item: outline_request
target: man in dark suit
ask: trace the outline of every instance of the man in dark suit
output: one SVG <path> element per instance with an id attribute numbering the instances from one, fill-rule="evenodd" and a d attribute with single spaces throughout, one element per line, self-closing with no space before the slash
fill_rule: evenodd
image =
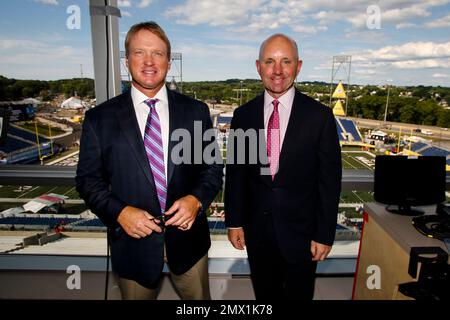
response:
<path id="1" fill-rule="evenodd" d="M 222 165 L 208 164 L 190 152 L 195 149 L 189 144 L 190 150 L 184 149 L 180 152 L 193 155 L 189 158 L 184 154 L 182 164 L 176 157 L 180 155 L 172 151 L 177 141 L 169 139 L 174 131 L 183 130 L 195 138 L 194 128 L 201 128 L 202 134 L 212 126 L 208 108 L 204 103 L 166 89 L 165 79 L 170 66 L 170 43 L 164 31 L 155 22 L 146 22 L 132 26 L 127 35 L 125 42 L 127 65 L 132 76 L 132 89 L 107 101 L 87 112 L 84 120 L 76 182 L 78 191 L 89 207 L 108 228 L 113 270 L 118 278 L 123 299 L 156 299 L 165 259 L 177 291 L 183 299 L 210 299 L 207 252 L 210 246 L 209 230 L 205 210 L 217 194 L 222 182 Z M 216 142 L 212 140 L 199 142 L 202 152 L 208 144 Z"/>
<path id="2" fill-rule="evenodd" d="M 294 82 L 303 62 L 299 59 L 297 46 L 294 40 L 282 34 L 275 34 L 262 43 L 256 66 L 265 88 L 265 93 L 236 109 L 232 118 L 226 172 L 225 199 L 225 215 L 229 240 L 235 248 L 243 250 L 246 245 L 254 291 L 257 299 L 312 299 L 317 261 L 326 259 L 334 240 L 341 183 L 341 156 L 335 121 L 332 110 L 295 89 Z M 253 135 L 257 143 L 242 138 L 244 133 L 249 137 Z M 256 162 L 251 160 L 255 154 L 260 155 Z"/>

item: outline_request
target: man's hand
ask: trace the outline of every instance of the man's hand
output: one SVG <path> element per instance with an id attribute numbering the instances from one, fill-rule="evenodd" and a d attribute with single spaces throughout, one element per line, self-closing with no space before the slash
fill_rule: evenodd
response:
<path id="1" fill-rule="evenodd" d="M 145 237 L 149 235 L 153 232 L 161 233 L 162 229 L 156 224 L 160 222 L 154 219 L 149 213 L 144 210 L 134 207 L 130 206 L 126 206 L 119 215 L 117 220 L 125 232 L 130 236 L 137 239 Z"/>
<path id="2" fill-rule="evenodd" d="M 330 252 L 332 247 L 327 245 L 321 244 L 314 241 L 311 241 L 311 246 L 312 260 L 315 261 L 322 261 L 327 257 Z"/>
<path id="3" fill-rule="evenodd" d="M 179 230 L 185 231 L 189 230 L 192 226 L 201 207 L 201 203 L 195 196 L 191 195 L 186 196 L 181 198 L 174 202 L 174 203 L 165 213 L 166 216 L 175 215 L 165 222 L 166 227 L 171 225 L 178 227 Z"/>
<path id="4" fill-rule="evenodd" d="M 239 250 L 243 250 L 245 247 L 245 243 L 244 232 L 243 228 L 229 228 L 228 231 L 228 238 L 231 243 L 233 247 Z"/>

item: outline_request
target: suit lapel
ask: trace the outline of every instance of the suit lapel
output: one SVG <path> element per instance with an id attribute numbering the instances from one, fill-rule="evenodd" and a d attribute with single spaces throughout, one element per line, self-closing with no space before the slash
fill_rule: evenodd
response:
<path id="1" fill-rule="evenodd" d="M 177 142 L 170 139 L 172 132 L 178 128 L 183 128 L 184 110 L 183 106 L 177 106 L 176 98 L 174 94 L 171 90 L 167 89 L 168 100 L 169 112 L 169 138 L 168 142 L 167 173 L 167 185 L 168 187 L 173 175 L 174 169 L 174 164 L 171 158 L 171 153 L 174 146 Z"/>
<path id="2" fill-rule="evenodd" d="M 302 123 L 308 118 L 304 114 L 304 108 L 302 108 L 302 97 L 296 89 L 295 94 L 286 132 L 280 152 L 279 166 L 279 170 L 275 176 L 274 182 L 278 181 L 286 168 L 286 162 L 291 150 L 296 147 L 295 143 L 299 128 L 305 127 Z"/>
<path id="3" fill-rule="evenodd" d="M 151 171 L 148 161 L 143 142 L 142 135 L 140 132 L 135 113 L 131 96 L 130 91 L 124 95 L 121 103 L 116 112 L 117 119 L 123 133 L 128 143 L 132 150 L 135 157 L 145 176 L 152 187 L 152 188 L 156 190 L 153 177 Z"/>

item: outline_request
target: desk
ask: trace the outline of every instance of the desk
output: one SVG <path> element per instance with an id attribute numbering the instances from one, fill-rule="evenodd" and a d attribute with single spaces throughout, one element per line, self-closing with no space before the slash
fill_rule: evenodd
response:
<path id="1" fill-rule="evenodd" d="M 364 205 L 364 219 L 363 232 L 361 238 L 354 283 L 353 295 L 353 299 L 357 300 L 368 299 L 379 299 L 383 300 L 400 299 L 412 299 L 398 292 L 398 284 L 409 282 L 416 280 L 409 275 L 408 271 L 410 252 L 411 247 L 441 247 L 444 251 L 448 252 L 443 241 L 426 237 L 419 232 L 415 228 L 411 223 L 412 217 L 398 215 L 389 212 L 385 210 L 385 206 L 377 203 L 368 203 Z M 374 273 L 369 266 L 378 266 L 381 275 L 380 282 L 380 288 L 369 289 L 367 285 L 368 279 L 371 284 L 372 282 L 370 278 Z M 421 208 L 428 214 L 435 213 L 435 206 Z"/>

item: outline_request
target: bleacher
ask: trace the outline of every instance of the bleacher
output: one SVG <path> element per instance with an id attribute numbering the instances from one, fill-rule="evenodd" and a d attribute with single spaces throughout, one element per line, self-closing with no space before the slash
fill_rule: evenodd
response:
<path id="1" fill-rule="evenodd" d="M 22 149 L 35 145 L 31 142 L 26 142 L 22 140 L 17 139 L 8 135 L 5 144 L 0 147 L 0 151 L 2 151 L 7 154 Z"/>
<path id="2" fill-rule="evenodd" d="M 450 155 L 450 152 L 446 150 L 436 147 L 430 147 L 420 151 L 421 155 L 426 156 L 441 156 L 446 157 Z"/>
<path id="3" fill-rule="evenodd" d="M 0 151 L 6 155 L 6 160 L 8 164 L 24 164 L 33 163 L 37 161 L 39 157 L 39 151 L 42 156 L 51 152 L 51 147 L 50 140 L 39 136 L 40 150 L 38 150 L 38 147 L 35 134 L 11 125 L 8 130 L 7 138 L 5 144 L 0 147 Z"/>
<path id="4" fill-rule="evenodd" d="M 222 220 L 208 219 L 208 223 L 211 234 L 225 234 L 227 233 L 227 229 L 224 221 Z"/>
<path id="5" fill-rule="evenodd" d="M 355 123 L 351 120 L 342 118 L 336 118 L 337 121 L 340 121 L 341 124 L 346 133 L 350 133 L 353 138 L 353 141 L 360 142 L 362 142 L 362 138 L 359 132 L 356 127 Z"/>
<path id="6" fill-rule="evenodd" d="M 218 119 L 218 123 L 223 124 L 231 124 L 232 117 L 224 116 L 226 117 L 222 116 L 219 116 Z"/>
<path id="7" fill-rule="evenodd" d="M 55 226 L 62 222 L 64 225 L 72 223 L 81 220 L 78 218 L 66 218 L 62 219 L 60 218 L 38 217 L 4 217 L 0 219 L 0 224 L 5 225 L 39 225 L 51 227 Z"/>
<path id="8" fill-rule="evenodd" d="M 340 121 L 339 123 L 338 118 L 334 118 L 336 119 L 336 125 L 338 133 L 339 140 L 342 141 L 347 141 L 347 140 L 342 127 Z"/>
<path id="9" fill-rule="evenodd" d="M 81 226 L 96 227 L 105 227 L 105 226 L 100 219 L 96 218 L 97 219 L 84 220 L 77 224 L 77 226 Z"/>
<path id="10" fill-rule="evenodd" d="M 417 152 L 417 151 L 422 149 L 428 146 L 427 144 L 420 142 L 416 142 L 411 145 L 411 151 Z"/>
<path id="11" fill-rule="evenodd" d="M 357 128 L 355 123 L 352 120 L 346 119 L 339 117 L 335 117 L 338 134 L 340 142 L 363 142 L 363 140 Z"/>
<path id="12" fill-rule="evenodd" d="M 10 134 L 28 140 L 34 143 L 36 143 L 36 134 L 13 126 L 12 125 L 9 127 L 8 134 Z M 39 137 L 39 142 L 42 143 L 48 142 L 49 140 L 40 136 Z"/>

